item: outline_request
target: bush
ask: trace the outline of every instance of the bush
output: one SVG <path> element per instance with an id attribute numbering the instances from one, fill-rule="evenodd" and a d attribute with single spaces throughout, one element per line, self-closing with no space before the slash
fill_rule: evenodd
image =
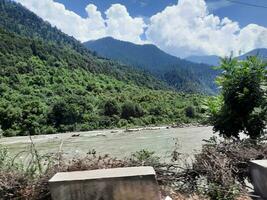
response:
<path id="1" fill-rule="evenodd" d="M 186 117 L 193 118 L 194 118 L 196 114 L 195 115 L 196 111 L 195 113 L 195 108 L 193 106 L 189 106 L 185 108 L 185 113 Z"/>
<path id="2" fill-rule="evenodd" d="M 263 159 L 267 159 L 267 146 L 264 141 L 256 144 L 254 140 L 246 139 L 239 141 L 235 141 L 227 142 L 223 141 L 219 143 L 215 137 L 205 142 L 207 142 L 203 147 L 201 152 L 195 156 L 195 160 L 193 164 L 193 171 L 196 173 L 194 179 L 198 180 L 204 178 L 205 183 L 203 187 L 199 189 L 205 194 L 211 197 L 211 199 L 218 200 L 233 200 L 242 193 L 246 192 L 246 185 L 245 181 L 250 181 L 249 164 L 250 160 Z M 196 185 L 196 189 L 200 186 Z"/>
<path id="3" fill-rule="evenodd" d="M 104 114 L 107 116 L 120 115 L 120 107 L 118 103 L 113 99 L 111 100 L 107 100 L 104 105 Z"/>
<path id="4" fill-rule="evenodd" d="M 78 109 L 72 104 L 70 104 L 62 100 L 63 101 L 59 101 L 54 104 L 50 113 L 48 114 L 50 122 L 57 128 L 63 125 L 73 125 L 76 123 L 81 121 L 81 114 L 80 114 Z"/>
<path id="5" fill-rule="evenodd" d="M 267 99 L 265 98 L 267 90 L 265 85 L 266 83 L 266 63 L 254 57 L 251 57 L 244 61 L 239 61 L 235 59 L 225 59 L 222 61 L 221 68 L 225 72 L 218 78 L 218 82 L 222 88 L 223 103 L 219 111 L 213 114 L 211 120 L 214 127 L 214 131 L 218 132 L 225 137 L 239 137 L 239 133 L 243 132 L 252 138 L 256 138 L 263 135 L 266 124 L 266 118 L 267 114 L 266 107 L 266 103 Z"/>
<path id="6" fill-rule="evenodd" d="M 123 104 L 122 109 L 122 118 L 126 119 L 130 119 L 130 117 L 138 118 L 143 116 L 144 115 L 144 111 L 140 105 L 132 102 L 127 102 Z"/>

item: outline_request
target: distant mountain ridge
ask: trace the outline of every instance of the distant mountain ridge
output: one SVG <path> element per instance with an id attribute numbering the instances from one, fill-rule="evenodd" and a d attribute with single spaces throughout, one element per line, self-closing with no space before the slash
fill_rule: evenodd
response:
<path id="1" fill-rule="evenodd" d="M 107 58 L 114 59 L 126 64 L 149 71 L 150 72 L 169 84 L 171 86 L 175 88 L 179 91 L 208 93 L 212 94 L 217 92 L 217 87 L 214 82 L 215 77 L 218 75 L 218 72 L 212 69 L 212 67 L 205 64 L 199 64 L 175 57 L 164 52 L 154 45 L 148 44 L 143 45 L 139 45 L 128 42 L 121 41 L 110 37 L 106 37 L 98 40 L 90 41 L 84 43 L 85 46 L 90 50 L 95 52 L 99 55 Z"/>
<path id="2" fill-rule="evenodd" d="M 193 62 L 206 64 L 214 66 L 218 66 L 220 63 L 220 57 L 215 55 L 210 55 L 212 56 L 207 55 L 209 56 L 190 56 L 185 59 Z M 258 57 L 263 59 L 267 59 L 267 49 L 265 48 L 259 48 L 248 52 L 242 55 L 237 57 L 237 58 L 241 60 L 245 59 L 249 56 L 258 56 Z"/>
<path id="3" fill-rule="evenodd" d="M 255 49 L 246 53 L 245 54 L 238 57 L 238 58 L 243 60 L 244 59 L 245 59 L 249 56 L 258 56 L 258 57 L 263 59 L 267 59 L 267 48 L 257 48 L 259 49 Z"/>
<path id="4" fill-rule="evenodd" d="M 144 68 L 149 68 L 153 67 L 153 70 L 163 70 L 156 67 L 164 65 L 168 66 L 173 65 L 177 63 L 177 58 L 166 53 L 155 46 L 150 44 L 138 45 L 128 42 L 117 40 L 111 37 L 107 37 L 97 40 L 89 41 L 83 44 L 90 49 L 88 50 L 94 51 L 102 56 L 109 58 L 118 60 L 126 64 L 141 66 Z"/>
<path id="5" fill-rule="evenodd" d="M 208 56 L 190 56 L 185 58 L 186 60 L 197 63 L 202 64 L 200 63 L 205 64 L 206 64 L 214 66 L 218 66 L 220 62 L 220 57 L 215 55 L 212 55 Z"/>

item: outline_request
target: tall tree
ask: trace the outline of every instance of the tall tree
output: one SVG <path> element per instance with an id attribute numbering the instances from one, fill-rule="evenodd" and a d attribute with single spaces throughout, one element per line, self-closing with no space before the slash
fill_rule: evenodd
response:
<path id="1" fill-rule="evenodd" d="M 223 103 L 219 111 L 213 115 L 212 120 L 214 127 L 214 131 L 218 132 L 225 137 L 239 137 L 239 133 L 243 132 L 252 138 L 256 138 L 260 136 L 264 133 L 264 129 L 266 125 L 266 69 L 267 63 L 255 57 L 249 57 L 247 60 L 241 61 L 234 59 L 223 59 L 220 67 L 223 71 L 222 75 L 218 78 L 218 82 L 222 89 L 221 94 L 223 98 Z"/>

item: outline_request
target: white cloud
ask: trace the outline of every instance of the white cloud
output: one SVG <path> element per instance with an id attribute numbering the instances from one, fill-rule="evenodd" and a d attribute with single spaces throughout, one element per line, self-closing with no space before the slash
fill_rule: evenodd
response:
<path id="1" fill-rule="evenodd" d="M 101 37 L 111 36 L 121 40 L 124 40 L 137 43 L 143 43 L 140 37 L 144 33 L 144 29 L 145 25 L 142 18 L 132 18 L 129 14 L 125 6 L 118 4 L 111 5 L 111 6 L 106 12 L 106 19 L 102 17 L 101 12 L 98 11 L 96 6 L 90 3 L 85 9 L 88 15 L 85 19 L 75 13 L 66 9 L 64 5 L 60 3 L 55 2 L 52 0 L 15 0 L 23 5 L 35 13 L 42 18 L 58 28 L 69 35 L 73 36 L 77 39 L 84 42 L 89 40 L 103 38 Z"/>
<path id="2" fill-rule="evenodd" d="M 167 52 L 180 57 L 184 57 L 195 54 L 210 55 L 214 54 L 222 56 L 229 55 L 232 50 L 236 56 L 240 50 L 244 53 L 253 49 L 262 47 L 267 47 L 267 28 L 259 26 L 255 24 L 251 24 L 241 29 L 239 24 L 227 18 L 220 19 L 219 17 L 209 13 L 207 3 L 203 0 L 179 0 L 177 4 L 172 6 L 166 7 L 163 11 L 156 14 L 144 23 L 144 19 L 140 17 L 131 17 L 125 6 L 118 4 L 114 4 L 104 13 L 99 12 L 95 5 L 89 4 L 85 9 L 88 15 L 85 19 L 75 13 L 66 9 L 64 5 L 50 0 L 15 0 L 34 12 L 45 20 L 49 21 L 54 26 L 56 26 L 64 32 L 76 38 L 81 41 L 85 41 L 102 38 L 102 37 L 111 36 L 117 39 L 138 43 L 152 43 L 158 46 Z M 147 41 L 142 41 L 141 36 L 145 34 Z"/>
<path id="3" fill-rule="evenodd" d="M 157 45 L 166 51 L 174 55 L 185 57 L 194 54 L 206 54 L 210 55 L 214 54 L 222 56 L 229 55 L 232 50 L 235 55 L 237 55 L 239 51 L 246 52 L 258 47 L 267 47 L 267 40 L 263 40 L 267 37 L 267 28 L 252 24 L 251 24 L 241 29 L 238 23 L 234 22 L 227 18 L 220 19 L 219 17 L 209 13 L 207 7 L 205 0 L 180 0 L 176 5 L 167 7 L 161 12 L 151 17 L 146 34 L 149 41 Z"/>
<path id="4" fill-rule="evenodd" d="M 141 18 L 132 18 L 129 14 L 125 6 L 123 6 L 119 4 L 113 4 L 105 13 L 107 18 L 106 22 L 107 26 L 107 35 L 110 35 L 116 38 L 118 38 L 127 41 L 131 41 L 137 43 L 142 43 L 140 37 L 144 32 L 145 24 L 143 19 Z"/>

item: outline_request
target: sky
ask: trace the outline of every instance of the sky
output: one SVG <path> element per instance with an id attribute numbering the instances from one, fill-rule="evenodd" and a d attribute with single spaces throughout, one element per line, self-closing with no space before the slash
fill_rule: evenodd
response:
<path id="1" fill-rule="evenodd" d="M 267 48 L 267 0 L 40 0 L 15 0 L 29 9 L 67 34 L 74 37 L 82 42 L 99 39 L 105 37 L 110 36 L 116 39 L 132 42 L 138 44 L 152 44 L 156 45 L 163 50 L 178 57 L 185 57 L 193 55 L 208 55 L 229 56 L 232 52 L 236 55 L 247 52 L 256 48 Z"/>

